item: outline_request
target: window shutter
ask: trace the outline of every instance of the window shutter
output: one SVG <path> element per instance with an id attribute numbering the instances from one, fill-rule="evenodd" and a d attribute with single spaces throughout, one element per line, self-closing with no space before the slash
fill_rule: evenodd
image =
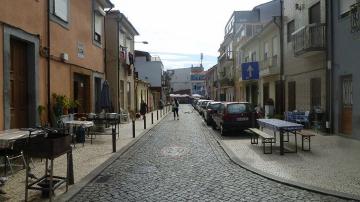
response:
<path id="1" fill-rule="evenodd" d="M 102 27 L 103 21 L 102 16 L 98 15 L 100 14 L 95 13 L 95 33 L 99 34 L 101 37 L 102 33 Z"/>
<path id="2" fill-rule="evenodd" d="M 61 19 L 67 22 L 68 22 L 68 0 L 54 0 L 54 14 Z"/>

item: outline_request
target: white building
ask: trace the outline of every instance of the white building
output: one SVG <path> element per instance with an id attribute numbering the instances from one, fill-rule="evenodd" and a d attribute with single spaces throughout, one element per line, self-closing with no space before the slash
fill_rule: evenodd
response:
<path id="1" fill-rule="evenodd" d="M 184 91 L 188 90 L 189 92 L 191 89 L 191 68 L 179 68 L 181 69 L 177 69 L 167 70 L 168 74 L 170 77 L 171 78 L 170 83 L 171 91 L 173 92 Z"/>
<path id="2" fill-rule="evenodd" d="M 160 57 L 153 57 L 147 52 L 139 51 L 135 51 L 135 71 L 137 72 L 138 78 L 150 84 L 151 86 L 150 88 L 152 92 L 155 105 L 156 108 L 160 100 L 166 101 L 165 100 L 163 85 L 163 75 L 164 67 Z"/>

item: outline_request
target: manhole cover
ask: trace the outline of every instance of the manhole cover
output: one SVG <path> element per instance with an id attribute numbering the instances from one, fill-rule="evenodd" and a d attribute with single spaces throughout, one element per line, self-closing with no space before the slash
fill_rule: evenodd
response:
<path id="1" fill-rule="evenodd" d="M 168 147 L 164 147 L 161 151 L 162 155 L 165 156 L 174 157 L 178 157 L 184 155 L 186 152 L 187 154 L 187 148 L 178 146 L 172 146 Z"/>
<path id="2" fill-rule="evenodd" d="M 101 176 L 98 178 L 97 178 L 95 182 L 98 183 L 105 183 L 112 177 L 109 175 L 104 175 L 106 176 Z"/>

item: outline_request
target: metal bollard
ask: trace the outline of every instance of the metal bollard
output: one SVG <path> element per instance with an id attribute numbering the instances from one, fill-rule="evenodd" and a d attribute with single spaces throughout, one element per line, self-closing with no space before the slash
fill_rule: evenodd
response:
<path id="1" fill-rule="evenodd" d="M 135 120 L 132 120 L 132 130 L 133 138 L 135 138 Z"/>
<path id="2" fill-rule="evenodd" d="M 159 118 L 159 114 L 157 109 L 157 121 Z"/>
<path id="3" fill-rule="evenodd" d="M 153 124 L 153 112 L 151 112 L 151 124 Z"/>
<path id="4" fill-rule="evenodd" d="M 112 128 L 112 144 L 113 152 L 116 152 L 116 128 Z"/>
<path id="5" fill-rule="evenodd" d="M 144 129 L 146 129 L 146 115 L 143 116 L 144 120 Z"/>

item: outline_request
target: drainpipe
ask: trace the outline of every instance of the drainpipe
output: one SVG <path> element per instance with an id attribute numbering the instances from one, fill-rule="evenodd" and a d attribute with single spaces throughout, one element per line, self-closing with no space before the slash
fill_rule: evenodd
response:
<path id="1" fill-rule="evenodd" d="M 327 132 L 331 134 L 332 133 L 334 132 L 334 122 L 333 117 L 334 117 L 333 102 L 334 92 L 333 85 L 333 81 L 334 53 L 334 37 L 333 14 L 333 1 L 331 0 L 327 0 L 326 3 L 326 18 L 327 30 L 331 30 L 330 31 L 326 31 L 326 35 L 325 33 L 326 39 L 327 48 L 326 55 L 326 67 L 327 65 L 326 72 L 326 107 L 327 121 L 326 128 Z"/>
<path id="2" fill-rule="evenodd" d="M 51 43 L 50 42 L 51 36 L 50 31 L 51 33 L 50 26 L 50 0 L 48 0 L 47 3 L 48 3 L 47 8 L 47 46 L 47 114 L 48 122 L 51 123 L 51 87 L 50 82 L 51 76 L 50 71 L 51 67 L 50 60 L 50 47 Z"/>
<path id="3" fill-rule="evenodd" d="M 280 0 L 280 7 L 281 11 L 280 22 L 280 79 L 281 93 L 281 97 L 282 101 L 281 106 L 282 109 L 279 111 L 284 112 L 285 110 L 285 93 L 284 68 L 284 27 L 283 18 L 284 12 L 283 14 L 284 5 L 283 7 L 284 1 L 282 0 Z"/>

